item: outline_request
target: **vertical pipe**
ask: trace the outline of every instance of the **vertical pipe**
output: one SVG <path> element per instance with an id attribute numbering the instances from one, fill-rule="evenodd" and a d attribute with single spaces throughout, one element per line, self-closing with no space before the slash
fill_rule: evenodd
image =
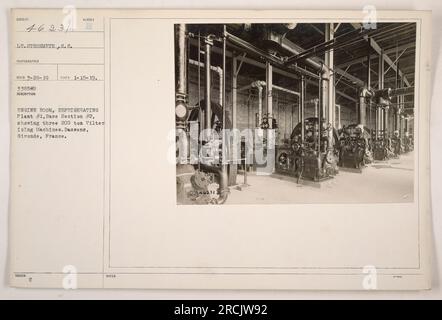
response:
<path id="1" fill-rule="evenodd" d="M 384 108 L 380 108 L 380 125 L 382 133 L 382 137 L 385 138 L 386 138 L 386 135 L 384 125 L 384 121 L 385 115 L 384 110 L 385 112 Z"/>
<path id="2" fill-rule="evenodd" d="M 301 98 L 299 98 L 298 103 L 298 112 L 297 119 L 298 121 L 296 122 L 300 122 L 301 120 Z M 301 86 L 301 81 L 299 84 L 299 85 L 301 89 L 302 84 Z M 293 130 L 293 125 L 292 128 Z M 300 90 L 299 92 L 301 92 Z"/>
<path id="3" fill-rule="evenodd" d="M 325 53 L 325 61 L 327 68 L 327 76 L 328 80 L 327 95 L 328 108 L 327 113 L 327 122 L 331 124 L 334 127 L 336 127 L 336 116 L 334 94 L 335 91 L 334 74 L 332 71 L 334 67 L 334 52 L 332 48 Z M 334 39 L 334 23 L 326 23 L 326 41 L 330 41 Z"/>
<path id="4" fill-rule="evenodd" d="M 258 122 L 257 127 L 260 127 L 262 123 L 262 93 L 263 89 L 262 86 L 258 86 Z"/>
<path id="5" fill-rule="evenodd" d="M 177 84 L 176 90 L 177 94 L 185 97 L 187 94 L 187 70 L 186 65 L 187 61 L 186 34 L 186 26 L 187 25 L 183 24 L 176 25 L 177 43 L 177 48 L 176 63 L 178 69 L 177 72 L 178 73 Z"/>
<path id="6" fill-rule="evenodd" d="M 305 137 L 305 111 L 305 94 L 306 90 L 305 85 L 306 84 L 305 77 L 303 74 L 301 77 L 300 100 L 300 106 L 299 104 L 300 109 L 300 113 L 301 131 L 301 141 L 303 144 Z"/>
<path id="7" fill-rule="evenodd" d="M 235 55 L 236 54 L 233 54 L 232 65 L 232 125 L 233 129 L 237 129 L 237 59 Z"/>
<path id="8" fill-rule="evenodd" d="M 384 89 L 384 54 L 382 50 L 381 51 L 379 55 L 379 59 L 378 78 L 379 88 L 380 90 Z M 377 124 L 378 131 L 383 131 L 384 129 L 383 114 L 384 112 L 382 108 L 376 107 L 378 111 Z"/>
<path id="9" fill-rule="evenodd" d="M 325 119 L 325 122 L 329 122 L 328 119 L 328 84 L 329 86 L 327 72 L 323 72 L 320 77 L 320 98 L 319 96 L 320 102 L 320 111 L 318 115 L 322 122 L 322 119 Z"/>
<path id="10" fill-rule="evenodd" d="M 319 95 L 318 112 L 317 110 L 318 116 L 318 131 L 317 142 L 317 146 L 318 158 L 320 155 L 321 135 L 321 125 L 323 114 L 323 112 L 326 110 L 322 107 L 324 106 L 323 101 L 324 97 L 323 92 L 324 94 L 323 85 L 324 80 L 322 76 L 322 74 L 319 79 Z"/>
<path id="11" fill-rule="evenodd" d="M 319 118 L 319 112 L 318 114 L 319 107 L 318 109 L 319 101 L 319 97 L 318 99 L 314 99 L 314 116 L 317 118 Z"/>
<path id="12" fill-rule="evenodd" d="M 379 137 L 379 109 L 376 105 L 375 107 L 375 138 L 378 139 Z"/>
<path id="13" fill-rule="evenodd" d="M 211 68 L 210 70 L 211 62 L 211 43 L 209 39 L 206 39 L 205 44 L 205 101 L 206 105 L 205 116 L 205 129 L 211 129 L 211 119 L 212 115 L 211 106 Z"/>
<path id="14" fill-rule="evenodd" d="M 366 105 L 365 98 L 366 100 L 365 93 L 365 89 L 362 89 L 360 94 L 359 103 L 358 122 L 358 123 L 364 125 L 365 127 L 366 121 Z"/>
<path id="15" fill-rule="evenodd" d="M 370 52 L 371 50 L 370 39 L 369 37 L 367 44 L 368 42 L 367 51 L 367 66 L 366 83 L 367 89 L 370 89 L 371 87 L 371 59 Z"/>
<path id="16" fill-rule="evenodd" d="M 266 65 L 266 99 L 267 113 L 269 125 L 269 129 L 273 129 L 273 111 L 272 96 L 273 78 L 272 65 L 267 60 Z"/>
<path id="17" fill-rule="evenodd" d="M 401 112 L 401 116 L 404 116 L 402 115 L 404 108 L 405 95 L 401 95 L 401 99 L 400 100 L 401 104 L 400 108 Z M 405 84 L 403 74 L 400 79 L 400 83 L 402 89 L 403 88 Z M 400 136 L 401 140 L 403 138 L 403 134 L 404 134 L 403 130 L 403 126 L 401 124 Z"/>
<path id="18" fill-rule="evenodd" d="M 341 105 L 336 105 L 338 112 L 337 117 L 338 115 L 337 120 L 337 128 L 340 129 L 341 127 Z"/>
<path id="19" fill-rule="evenodd" d="M 222 84 L 223 82 L 222 89 L 222 102 L 223 100 L 222 109 L 222 126 L 223 132 L 222 136 L 223 142 L 223 146 L 224 148 L 226 142 L 225 140 L 226 120 L 226 102 L 225 104 L 226 98 L 226 92 L 225 88 L 226 78 L 226 72 L 223 72 L 222 77 Z M 222 55 L 222 60 L 223 70 L 226 70 L 226 41 L 227 41 L 225 33 L 226 33 L 226 27 L 224 24 L 223 50 Z"/>

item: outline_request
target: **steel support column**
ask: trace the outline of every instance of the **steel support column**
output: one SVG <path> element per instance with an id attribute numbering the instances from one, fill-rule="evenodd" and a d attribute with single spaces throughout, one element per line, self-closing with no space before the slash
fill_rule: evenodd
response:
<path id="1" fill-rule="evenodd" d="M 332 71 L 334 67 L 334 53 L 333 48 L 325 52 L 325 63 L 328 70 L 326 74 L 328 79 L 327 96 L 327 100 L 326 102 L 328 107 L 327 114 L 327 122 L 331 124 L 335 128 L 336 117 L 335 104 L 335 89 L 334 74 Z M 334 36 L 334 25 L 335 24 L 331 23 L 326 24 L 325 41 L 329 41 L 333 40 Z"/>

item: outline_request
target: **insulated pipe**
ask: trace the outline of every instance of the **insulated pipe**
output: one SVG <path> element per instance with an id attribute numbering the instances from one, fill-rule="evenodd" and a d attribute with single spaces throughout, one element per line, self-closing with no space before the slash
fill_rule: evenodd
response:
<path id="1" fill-rule="evenodd" d="M 371 91 L 369 89 L 365 87 L 360 90 L 359 99 L 358 122 L 359 124 L 366 125 L 366 99 L 371 97 L 373 95 Z"/>
<path id="2" fill-rule="evenodd" d="M 220 175 L 220 181 L 222 182 L 220 185 L 220 197 L 218 200 L 218 204 L 223 204 L 226 200 L 228 196 L 229 192 L 229 183 L 228 168 L 227 161 L 230 156 L 229 150 L 227 150 L 226 127 L 226 108 L 225 104 L 222 104 L 222 138 L 223 158 L 221 166 L 222 168 Z M 223 48 L 222 60 L 222 64 L 224 71 L 226 68 L 226 47 L 227 43 L 226 34 L 226 25 L 224 25 Z M 226 93 L 225 86 L 223 86 L 222 95 L 222 101 L 226 102 Z M 222 83 L 226 83 L 226 75 L 224 72 L 223 76 Z M 236 164 L 230 164 L 235 166 L 235 173 L 236 171 Z"/>
<path id="3" fill-rule="evenodd" d="M 388 120 L 389 116 L 388 115 L 389 108 L 390 107 L 386 106 L 384 108 L 384 119 L 383 124 L 384 130 L 387 134 L 388 130 Z"/>
<path id="4" fill-rule="evenodd" d="M 253 88 L 257 88 L 260 86 L 265 87 L 267 82 L 263 81 L 258 80 L 260 81 L 255 81 L 250 84 L 237 89 L 237 92 L 240 92 L 249 89 Z M 294 95 L 300 96 L 300 93 L 286 88 L 275 85 L 272 85 L 272 88 L 279 91 Z"/>
<path id="5" fill-rule="evenodd" d="M 306 76 L 302 75 L 300 85 L 301 83 L 300 94 L 300 100 L 299 104 L 300 112 L 300 119 L 299 119 L 301 123 L 301 143 L 304 143 L 305 137 L 305 119 L 304 121 L 305 115 L 305 89 L 305 77 Z"/>
<path id="6" fill-rule="evenodd" d="M 205 44 L 205 59 L 204 63 L 205 71 L 205 101 L 206 105 L 205 116 L 205 129 L 211 129 L 211 119 L 212 115 L 211 106 L 211 54 L 211 48 L 212 42 L 208 39 L 206 39 Z"/>
<path id="7" fill-rule="evenodd" d="M 322 121 L 323 117 L 328 123 L 327 115 L 327 111 L 328 107 L 327 103 L 328 93 L 328 83 L 329 79 L 327 77 L 327 73 L 325 72 L 326 73 L 322 73 L 320 80 L 319 93 L 320 97 L 319 98 L 320 102 L 320 106 L 321 112 L 317 114 L 320 116 L 320 120 Z"/>
<path id="8" fill-rule="evenodd" d="M 319 99 L 317 107 L 318 121 L 318 128 L 317 147 L 318 157 L 320 156 L 321 136 L 321 125 L 323 114 L 322 106 L 323 102 L 322 103 L 323 98 L 322 89 L 323 83 L 324 79 L 323 81 L 322 75 L 319 80 Z"/>
<path id="9" fill-rule="evenodd" d="M 219 92 L 219 104 L 222 105 L 223 105 L 223 93 L 222 95 L 224 85 L 223 76 L 223 69 L 217 66 L 211 66 L 210 69 L 218 74 L 219 78 L 219 85 L 220 83 Z M 201 68 L 205 66 L 205 64 L 197 61 L 190 59 L 187 61 L 192 65 L 194 65 Z"/>
<path id="10" fill-rule="evenodd" d="M 263 88 L 264 87 L 260 86 L 258 88 L 258 122 L 257 127 L 261 126 L 262 120 L 262 94 Z"/>
<path id="11" fill-rule="evenodd" d="M 216 201 L 217 204 L 224 204 L 227 199 L 229 193 L 228 182 L 228 172 L 227 168 L 226 159 L 223 158 L 223 162 L 220 167 L 207 165 L 200 163 L 200 169 L 207 172 L 211 172 L 216 174 L 219 176 L 220 184 L 220 197 Z M 206 85 L 205 97 L 207 105 L 205 106 L 210 107 L 210 51 L 211 43 L 206 40 L 206 54 L 205 63 Z M 226 147 L 225 138 L 225 127 L 226 113 L 225 106 L 221 106 L 223 107 L 223 126 L 222 147 L 224 151 Z M 224 36 L 223 43 L 223 69 L 225 69 L 226 63 L 226 40 Z M 206 125 L 208 124 L 207 128 L 211 128 L 211 116 L 207 116 L 207 114 L 211 114 L 210 108 L 206 108 Z M 225 102 L 225 88 L 223 85 L 223 99 Z M 223 75 L 223 81 L 225 81 L 225 72 Z M 226 152 L 223 152 L 223 156 L 225 156 Z"/>
<path id="12" fill-rule="evenodd" d="M 176 49 L 175 62 L 176 70 L 175 68 L 176 80 L 175 104 L 175 108 L 176 128 L 185 128 L 186 124 L 185 123 L 189 110 L 187 104 L 187 51 L 186 24 L 179 24 L 175 26 L 175 43 Z"/>
<path id="13" fill-rule="evenodd" d="M 399 96 L 403 96 L 410 95 L 414 94 L 414 86 L 410 86 L 412 87 L 405 87 L 394 89 L 391 90 L 391 97 Z"/>
<path id="14" fill-rule="evenodd" d="M 380 108 L 379 110 L 380 112 L 380 124 L 382 135 L 382 136 L 385 140 L 385 136 L 384 119 L 384 108 Z"/>
<path id="15" fill-rule="evenodd" d="M 176 29 L 177 49 L 176 61 L 178 78 L 177 79 L 176 89 L 176 93 L 183 96 L 187 96 L 187 73 L 186 62 L 187 58 L 186 37 L 186 24 L 179 24 L 174 28 Z"/>
<path id="16" fill-rule="evenodd" d="M 268 84 L 266 87 L 266 101 L 267 113 L 269 129 L 273 129 L 273 99 L 272 95 L 273 77 L 273 70 L 272 65 L 268 60 L 266 63 L 266 83 Z"/>
<path id="17" fill-rule="evenodd" d="M 382 49 L 379 55 L 378 72 L 378 79 L 379 87 L 378 96 L 380 93 L 380 97 L 382 97 L 388 99 L 390 92 L 384 90 L 384 73 L 385 75 L 384 68 L 384 53 Z M 383 129 L 383 123 L 382 119 L 383 109 L 377 106 L 376 107 L 377 112 L 376 123 L 376 137 L 381 139 L 380 134 L 380 133 Z M 384 137 L 385 139 L 385 134 Z"/>
<path id="18" fill-rule="evenodd" d="M 270 61 L 276 65 L 283 67 L 284 65 L 284 61 L 271 55 L 264 51 L 256 47 L 244 40 L 230 33 L 226 33 L 229 41 L 233 44 L 245 50 L 245 51 L 250 52 L 266 59 L 266 60 Z M 297 72 L 317 79 L 317 75 L 295 65 L 289 66 L 289 68 Z M 321 63 L 318 63 L 311 59 L 305 59 L 304 61 L 316 70 L 320 70 L 322 67 Z M 283 48 L 289 50 L 295 54 L 300 52 L 293 49 L 289 47 L 284 44 L 281 44 Z"/>
<path id="19" fill-rule="evenodd" d="M 379 137 L 379 109 L 376 105 L 375 107 L 375 138 L 378 139 Z"/>

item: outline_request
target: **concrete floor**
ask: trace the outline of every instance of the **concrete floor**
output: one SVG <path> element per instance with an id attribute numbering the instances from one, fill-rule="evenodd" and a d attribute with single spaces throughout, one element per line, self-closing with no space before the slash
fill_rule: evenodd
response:
<path id="1" fill-rule="evenodd" d="M 248 174 L 248 182 L 249 186 L 240 191 L 232 188 L 226 204 L 277 204 L 300 203 L 388 203 L 413 202 L 414 154 L 412 152 L 401 156 L 397 159 L 393 159 L 386 161 L 376 161 L 363 169 L 361 173 L 341 169 L 338 175 L 333 178 L 317 184 L 305 182 L 298 185 L 295 178 L 277 175 L 267 176 L 258 176 L 254 174 Z M 243 180 L 243 176 L 239 175 L 237 180 L 240 184 Z"/>

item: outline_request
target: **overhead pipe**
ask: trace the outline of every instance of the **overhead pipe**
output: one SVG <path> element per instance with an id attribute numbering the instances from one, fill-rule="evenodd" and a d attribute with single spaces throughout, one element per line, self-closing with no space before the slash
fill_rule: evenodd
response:
<path id="1" fill-rule="evenodd" d="M 414 93 L 414 86 L 409 86 L 411 87 L 405 87 L 393 89 L 391 89 L 390 97 L 400 96 L 413 95 Z"/>
<path id="2" fill-rule="evenodd" d="M 237 89 L 237 92 L 243 91 L 252 88 L 257 88 L 260 86 L 264 87 L 266 86 L 266 82 L 261 80 L 260 80 L 250 83 L 250 84 Z M 279 91 L 294 95 L 299 96 L 300 96 L 300 93 L 277 85 L 272 85 L 272 88 Z"/>
<path id="3" fill-rule="evenodd" d="M 318 75 L 314 73 L 294 65 L 289 66 L 285 65 L 284 60 L 271 55 L 264 51 L 256 47 L 244 40 L 230 33 L 226 32 L 227 38 L 232 44 L 242 49 L 247 52 L 258 55 L 268 61 L 277 66 L 290 69 L 298 73 L 303 74 L 312 78 L 317 79 Z M 313 63 L 317 63 L 312 60 L 311 61 Z M 313 67 L 316 69 L 318 68 Z M 309 60 L 311 59 L 306 59 Z"/>

